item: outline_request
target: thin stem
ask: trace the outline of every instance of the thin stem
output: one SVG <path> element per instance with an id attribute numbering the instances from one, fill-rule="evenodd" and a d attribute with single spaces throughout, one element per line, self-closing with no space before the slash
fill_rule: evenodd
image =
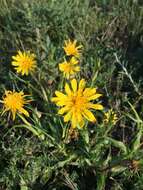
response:
<path id="1" fill-rule="evenodd" d="M 117 56 L 117 55 L 115 52 L 114 55 L 118 64 L 121 66 L 124 72 L 124 73 L 129 79 L 133 86 L 135 90 L 138 95 L 141 95 L 141 93 L 140 93 L 138 88 L 134 81 L 133 80 L 132 75 L 131 77 L 131 73 L 130 75 L 125 67 L 121 62 Z"/>

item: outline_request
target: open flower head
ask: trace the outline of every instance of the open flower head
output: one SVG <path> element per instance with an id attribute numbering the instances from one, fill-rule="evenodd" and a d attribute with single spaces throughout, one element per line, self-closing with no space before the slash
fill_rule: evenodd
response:
<path id="1" fill-rule="evenodd" d="M 77 46 L 77 40 L 71 41 L 70 39 L 65 41 L 65 46 L 63 48 L 67 56 L 71 56 L 80 57 L 80 56 L 82 45 Z"/>
<path id="2" fill-rule="evenodd" d="M 118 119 L 117 114 L 111 109 L 109 110 L 105 113 L 105 115 L 104 122 L 107 123 L 113 123 L 111 124 L 115 125 Z"/>
<path id="3" fill-rule="evenodd" d="M 30 51 L 24 52 L 18 51 L 18 54 L 16 56 L 12 56 L 13 62 L 12 60 L 12 65 L 14 66 L 16 71 L 18 72 L 16 73 L 21 73 L 23 75 L 27 75 L 35 70 L 36 66 L 36 59 L 35 61 L 36 56 L 35 54 L 28 52 Z"/>
<path id="4" fill-rule="evenodd" d="M 5 93 L 2 101 L 0 101 L 2 104 L 3 102 L 3 110 L 2 114 L 8 111 L 10 111 L 12 113 L 13 119 L 14 121 L 15 119 L 15 117 L 17 113 L 22 114 L 23 114 L 28 117 L 29 115 L 29 113 L 24 109 L 24 105 L 31 101 L 32 100 L 26 100 L 25 97 L 30 95 L 23 95 L 25 94 L 21 91 L 22 92 L 9 91 L 5 91 Z"/>
<path id="5" fill-rule="evenodd" d="M 65 94 L 59 91 L 55 91 L 56 97 L 51 98 L 53 99 L 51 100 L 56 103 L 56 105 L 61 107 L 58 113 L 64 115 L 64 122 L 68 122 L 71 121 L 71 125 L 74 129 L 75 128 L 78 126 L 83 127 L 85 122 L 85 120 L 87 120 L 91 122 L 96 122 L 96 119 L 94 115 L 91 111 L 91 109 L 98 110 L 102 110 L 103 108 L 103 106 L 102 105 L 97 103 L 95 104 L 90 101 L 97 99 L 102 95 L 97 93 L 96 90 L 96 88 L 85 88 L 85 84 L 86 84 L 84 79 L 80 80 L 79 84 L 78 85 L 76 79 L 72 79 L 71 82 L 71 88 L 67 82 L 65 85 Z"/>
<path id="6" fill-rule="evenodd" d="M 65 60 L 64 62 L 59 64 L 59 70 L 63 72 L 65 78 L 66 77 L 67 79 L 71 78 L 69 77 L 72 76 L 76 73 L 80 71 L 80 66 L 78 66 L 79 62 L 75 57 L 73 57 L 68 61 Z"/>

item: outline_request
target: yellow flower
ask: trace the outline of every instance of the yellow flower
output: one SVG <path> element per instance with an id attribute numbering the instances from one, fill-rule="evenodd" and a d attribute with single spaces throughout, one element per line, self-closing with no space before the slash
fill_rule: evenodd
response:
<path id="1" fill-rule="evenodd" d="M 104 122 L 107 123 L 111 122 L 114 126 L 115 125 L 118 119 L 117 115 L 111 108 L 109 111 L 105 113 L 105 117 Z"/>
<path id="2" fill-rule="evenodd" d="M 80 80 L 79 85 L 77 83 L 76 79 L 72 79 L 74 80 L 71 80 L 71 88 L 70 88 L 69 84 L 66 83 L 65 86 L 65 92 L 66 94 L 61 93 L 63 92 L 56 91 L 55 93 L 57 97 L 53 97 L 52 100 L 52 101 L 56 103 L 56 105 L 61 107 L 61 108 L 58 112 L 58 114 L 64 114 L 64 122 L 65 122 L 71 121 L 71 124 L 73 128 L 76 128 L 78 126 L 83 127 L 86 119 L 92 122 L 95 122 L 96 120 L 95 116 L 93 114 L 90 110 L 90 109 L 101 110 L 103 109 L 103 106 L 100 104 L 94 104 L 90 101 L 97 99 L 101 96 L 103 95 L 96 93 L 96 88 L 85 88 L 85 84 L 86 84 L 84 79 Z"/>
<path id="3" fill-rule="evenodd" d="M 59 64 L 59 70 L 63 72 L 65 77 L 68 79 L 71 78 L 69 77 L 75 74 L 75 73 L 80 71 L 80 66 L 78 66 L 76 65 L 80 62 L 74 57 L 73 57 L 68 61 L 70 62 L 64 61 L 64 62 Z"/>
<path id="4" fill-rule="evenodd" d="M 72 56 L 79 57 L 80 56 L 80 52 L 82 47 L 82 45 L 76 46 L 77 42 L 77 40 L 71 41 L 70 39 L 67 41 L 65 41 L 65 46 L 63 48 L 67 56 Z"/>
<path id="5" fill-rule="evenodd" d="M 21 91 L 22 92 L 9 91 L 5 91 L 5 94 L 2 101 L 0 101 L 2 104 L 3 102 L 3 112 L 2 114 L 8 111 L 10 111 L 12 113 L 13 119 L 14 120 L 17 112 L 18 113 L 23 114 L 28 117 L 29 115 L 29 113 L 23 108 L 25 104 L 26 104 L 32 100 L 25 100 L 25 97 L 29 95 L 23 95 L 25 94 Z"/>
<path id="6" fill-rule="evenodd" d="M 18 72 L 16 73 L 21 73 L 23 75 L 27 75 L 31 72 L 35 70 L 36 66 L 36 62 L 35 58 L 36 58 L 35 54 L 30 53 L 29 51 L 25 52 L 18 51 L 18 54 L 16 56 L 12 56 L 13 62 L 12 60 L 12 65 L 14 66 L 16 71 Z"/>

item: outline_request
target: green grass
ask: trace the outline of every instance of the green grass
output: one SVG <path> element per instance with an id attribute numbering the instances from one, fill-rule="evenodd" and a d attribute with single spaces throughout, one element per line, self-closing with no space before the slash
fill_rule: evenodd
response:
<path id="1" fill-rule="evenodd" d="M 143 58 L 143 4 L 141 0 L 62 0 L 26 0 L 22 1 L 16 0 L 0 0 L 0 92 L 1 100 L 5 89 L 10 90 L 14 89 L 18 91 L 22 90 L 26 93 L 31 94 L 34 100 L 31 104 L 30 118 L 26 118 L 30 125 L 26 123 L 25 119 L 17 116 L 15 121 L 12 121 L 8 114 L 1 115 L 0 124 L 0 190 L 62 190 L 66 189 L 79 190 L 143 190 L 143 118 L 143 67 L 142 62 Z M 63 47 L 64 40 L 69 38 L 76 39 L 84 46 L 81 61 L 81 70 L 79 78 L 86 78 L 88 86 L 96 86 L 103 95 L 101 99 L 105 108 L 103 112 L 99 112 L 95 113 L 98 119 L 98 123 L 94 124 L 90 123 L 82 130 L 77 130 L 78 134 L 78 138 L 72 139 L 69 133 L 69 126 L 63 122 L 63 118 L 57 115 L 57 107 L 49 100 L 53 96 L 55 89 L 62 89 L 62 75 L 58 69 L 58 63 L 62 61 L 64 54 L 62 47 Z M 29 50 L 35 53 L 37 57 L 38 68 L 35 75 L 24 77 L 16 74 L 11 64 L 11 56 L 16 54 L 19 49 L 23 51 Z M 103 123 L 103 113 L 111 107 L 117 114 L 119 119 L 116 125 L 111 125 L 105 126 Z"/>

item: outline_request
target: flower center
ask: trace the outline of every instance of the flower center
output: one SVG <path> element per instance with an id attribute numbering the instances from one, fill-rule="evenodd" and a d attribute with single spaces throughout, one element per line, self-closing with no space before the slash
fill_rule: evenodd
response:
<path id="1" fill-rule="evenodd" d="M 78 110 L 81 109 L 79 110 L 83 109 L 84 106 L 85 108 L 86 101 L 84 100 L 86 99 L 80 96 L 76 96 L 78 95 L 74 96 L 73 95 L 71 102 L 72 102 L 72 106 L 77 110 Z"/>
<path id="2" fill-rule="evenodd" d="M 21 62 L 21 66 L 25 69 L 29 69 L 31 66 L 31 60 L 30 60 L 27 58 L 26 58 Z"/>
<path id="3" fill-rule="evenodd" d="M 73 69 L 73 65 L 69 63 L 67 65 L 66 63 L 65 69 L 67 72 L 71 72 Z"/>
<path id="4" fill-rule="evenodd" d="M 76 50 L 74 46 L 71 46 L 70 48 L 70 52 L 71 54 L 75 54 L 76 52 Z"/>
<path id="5" fill-rule="evenodd" d="M 9 95 L 5 100 L 5 105 L 10 109 L 17 109 L 23 107 L 23 101 L 21 97 L 17 94 L 12 94 L 14 95 Z"/>

